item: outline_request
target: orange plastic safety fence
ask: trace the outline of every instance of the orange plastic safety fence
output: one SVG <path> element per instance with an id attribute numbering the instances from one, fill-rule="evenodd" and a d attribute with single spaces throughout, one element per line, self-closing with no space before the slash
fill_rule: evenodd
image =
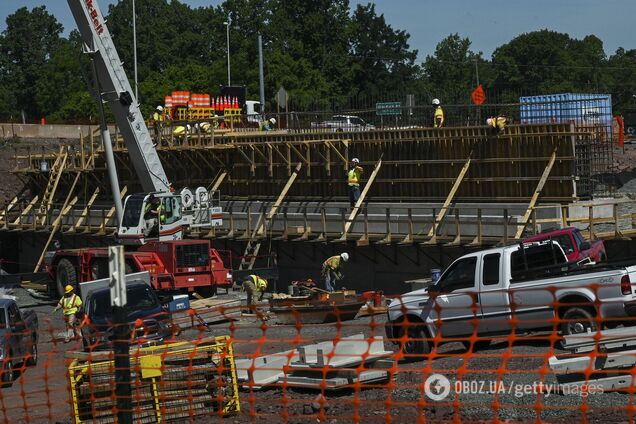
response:
<path id="1" fill-rule="evenodd" d="M 39 319 L 37 333 L 32 332 L 30 322 L 3 322 L 3 387 L 0 391 L 0 422 L 66 422 L 107 423 L 130 414 L 135 422 L 263 422 L 422 423 L 432 421 L 474 422 L 529 421 L 633 421 L 636 365 L 636 327 L 631 327 L 630 304 L 622 297 L 609 298 L 606 281 L 565 293 L 558 287 L 531 287 L 476 292 L 462 288 L 445 292 L 415 292 L 379 302 L 377 297 L 360 298 L 339 293 L 328 299 L 283 298 L 249 307 L 240 304 L 232 294 L 214 299 L 194 309 L 136 319 L 130 325 L 130 384 L 120 378 L 112 352 L 113 334 L 106 323 L 84 321 L 81 339 L 66 342 L 62 317 L 50 315 L 50 307 L 34 307 Z M 119 398 L 123 385 L 129 390 L 129 398 Z M 37 334 L 37 350 L 30 340 Z"/>

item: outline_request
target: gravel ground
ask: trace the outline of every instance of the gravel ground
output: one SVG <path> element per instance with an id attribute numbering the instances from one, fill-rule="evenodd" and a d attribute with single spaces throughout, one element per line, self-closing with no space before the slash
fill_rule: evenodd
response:
<path id="1" fill-rule="evenodd" d="M 488 349 L 468 354 L 458 341 L 440 345 L 431 358 L 410 362 L 394 361 L 391 382 L 337 392 L 326 392 L 322 398 L 319 391 L 275 387 L 259 391 L 240 391 L 241 413 L 223 420 L 230 423 L 267 422 L 309 423 L 324 422 L 333 423 L 374 422 L 408 423 L 429 421 L 480 422 L 493 420 L 523 422 L 540 420 L 559 423 L 586 420 L 592 422 L 608 421 L 621 422 L 630 420 L 629 410 L 634 404 L 633 395 L 614 393 L 591 394 L 586 398 L 574 395 L 522 393 L 540 382 L 546 385 L 556 382 L 547 365 L 548 356 L 562 351 L 552 348 L 548 332 L 521 339 L 510 349 L 507 338 L 494 340 Z M 37 306 L 40 322 L 40 361 L 36 367 L 25 369 L 12 387 L 0 390 L 0 422 L 13 423 L 70 422 L 71 409 L 64 351 L 82 347 L 75 343 L 64 344 L 52 339 L 63 327 L 60 317 L 50 315 L 51 306 Z M 336 324 L 308 325 L 300 327 L 276 325 L 273 321 L 260 322 L 256 317 L 245 317 L 234 323 L 224 323 L 212 326 L 206 335 L 232 335 L 236 358 L 284 351 L 293 347 L 361 333 L 367 336 L 384 335 L 385 316 L 379 315 Z M 478 393 L 451 393 L 443 400 L 433 401 L 424 394 L 423 382 L 432 373 L 441 374 L 450 380 L 452 388 L 458 379 L 484 385 Z M 500 381 L 499 388 L 507 393 L 491 394 L 491 381 Z M 195 422 L 219 422 L 217 417 L 202 417 Z M 182 336 L 186 338 L 196 338 L 198 333 L 188 329 Z M 396 350 L 392 344 L 385 343 L 385 349 Z"/>

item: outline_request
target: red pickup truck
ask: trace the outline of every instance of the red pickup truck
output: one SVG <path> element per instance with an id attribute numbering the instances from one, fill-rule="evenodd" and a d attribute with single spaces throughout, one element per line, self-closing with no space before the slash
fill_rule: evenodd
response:
<path id="1" fill-rule="evenodd" d="M 561 229 L 543 233 L 524 239 L 524 242 L 535 242 L 552 239 L 558 242 L 565 252 L 569 261 L 578 261 L 589 257 L 593 262 L 604 262 L 607 258 L 603 240 L 589 241 L 585 240 L 579 229 L 572 227 L 567 228 Z"/>

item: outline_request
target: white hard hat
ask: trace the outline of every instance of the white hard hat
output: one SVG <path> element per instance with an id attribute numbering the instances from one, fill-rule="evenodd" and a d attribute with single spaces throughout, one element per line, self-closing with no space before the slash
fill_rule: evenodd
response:
<path id="1" fill-rule="evenodd" d="M 352 163 L 358 163 L 360 162 L 358 158 L 353 158 L 352 161 Z"/>
<path id="2" fill-rule="evenodd" d="M 186 124 L 186 127 L 189 132 L 192 128 L 190 124 Z"/>
<path id="3" fill-rule="evenodd" d="M 160 106 L 157 106 L 156 110 L 160 112 L 163 111 L 164 107 L 163 109 L 163 106 L 159 105 Z"/>
<path id="4" fill-rule="evenodd" d="M 492 118 L 488 118 L 486 121 L 487 125 L 490 125 L 488 126 L 492 125 L 493 122 Z"/>
<path id="5" fill-rule="evenodd" d="M 273 117 L 269 119 L 269 122 L 274 125 L 277 122 L 275 118 L 273 118 Z"/>
<path id="6" fill-rule="evenodd" d="M 438 105 L 440 104 L 440 100 L 436 98 L 435 97 L 432 101 L 433 106 L 434 105 Z"/>
<path id="7" fill-rule="evenodd" d="M 345 252 L 346 253 L 342 253 L 340 256 L 343 261 L 347 262 L 349 258 L 349 254 Z"/>

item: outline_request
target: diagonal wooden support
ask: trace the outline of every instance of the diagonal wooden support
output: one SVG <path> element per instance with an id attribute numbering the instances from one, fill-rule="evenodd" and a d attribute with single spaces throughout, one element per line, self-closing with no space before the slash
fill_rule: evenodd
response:
<path id="1" fill-rule="evenodd" d="M 64 147 L 61 146 L 59 154 L 49 172 L 49 181 L 42 197 L 42 201 L 38 209 L 37 217 L 40 225 L 44 225 L 47 220 L 47 215 L 50 209 L 57 190 L 57 188 L 68 158 L 68 152 L 64 152 Z"/>
<path id="2" fill-rule="evenodd" d="M 18 203 L 18 196 L 15 196 L 10 202 L 9 204 L 4 207 L 0 213 L 0 222 L 2 222 L 5 228 L 8 220 L 8 212 L 12 210 L 14 206 Z"/>
<path id="3" fill-rule="evenodd" d="M 471 164 L 472 159 L 470 156 L 462 168 L 451 189 L 445 201 L 437 215 L 434 222 L 432 227 L 428 234 L 430 240 L 424 243 L 426 244 L 433 244 L 437 242 L 437 236 L 436 231 L 444 218 L 452 201 L 462 182 Z"/>
<path id="4" fill-rule="evenodd" d="M 18 226 L 22 224 L 22 219 L 26 217 L 37 202 L 40 196 L 36 195 L 29 203 L 21 213 L 11 224 L 11 225 Z"/>
<path id="5" fill-rule="evenodd" d="M 244 256 L 251 256 L 248 262 L 244 257 L 239 267 L 240 270 L 246 269 L 251 270 L 253 267 L 261 246 L 261 242 L 259 240 L 252 248 L 252 243 L 258 238 L 265 234 L 268 224 L 276 214 L 286 195 L 296 179 L 299 172 L 302 167 L 302 163 L 298 163 L 294 171 L 283 188 L 277 199 L 264 219 L 259 220 L 246 247 Z"/>
<path id="6" fill-rule="evenodd" d="M 66 232 L 72 233 L 76 232 L 86 219 L 89 215 L 89 211 L 100 192 L 100 188 L 98 186 L 95 191 L 87 203 L 76 223 Z"/>
<path id="7" fill-rule="evenodd" d="M 557 150 L 555 149 L 552 154 L 545 168 L 537 186 L 534 192 L 527 209 L 521 221 L 518 225 L 516 234 L 515 235 L 515 239 L 519 239 L 522 235 L 529 221 L 529 219 L 540 194 L 548 178 L 556 159 Z"/>
<path id="8" fill-rule="evenodd" d="M 227 170 L 224 170 L 218 177 L 214 182 L 210 190 L 212 193 L 218 190 L 219 187 L 222 183 L 229 173 Z"/>
<path id="9" fill-rule="evenodd" d="M 359 212 L 361 206 L 381 167 L 382 163 L 382 155 L 376 164 L 374 169 L 367 182 L 359 198 L 346 221 L 345 225 L 343 229 L 343 233 L 339 239 L 334 242 L 343 242 L 347 240 L 347 236 Z"/>
<path id="10" fill-rule="evenodd" d="M 96 235 L 105 235 L 106 233 L 106 226 L 110 219 L 112 218 L 116 211 L 114 205 L 106 214 L 104 218 Z M 124 198 L 126 194 L 128 189 L 127 186 L 124 186 L 121 191 L 119 196 L 123 199 Z M 118 227 L 120 223 L 117 223 L 116 226 Z"/>
<path id="11" fill-rule="evenodd" d="M 78 199 L 76 195 L 72 200 L 68 201 L 62 209 L 60 213 L 53 223 L 51 229 L 50 234 L 45 244 L 41 254 L 33 272 L 38 272 L 43 262 L 48 248 L 59 228 L 61 227 L 63 218 L 65 217 L 74 206 Z"/>

